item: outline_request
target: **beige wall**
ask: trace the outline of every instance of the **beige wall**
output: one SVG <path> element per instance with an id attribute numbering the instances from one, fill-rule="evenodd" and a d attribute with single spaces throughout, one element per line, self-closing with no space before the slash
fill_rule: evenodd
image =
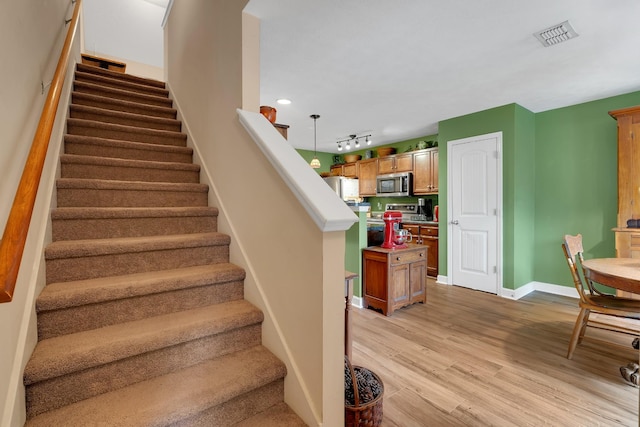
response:
<path id="1" fill-rule="evenodd" d="M 3 83 L 0 87 L 0 183 L 0 224 L 3 231 L 35 131 L 46 95 L 41 93 L 41 81 L 47 86 L 52 79 L 66 32 L 63 19 L 71 17 L 71 8 L 69 0 L 54 0 L 45 2 L 30 2 L 25 1 L 3 2 L 0 12 L 0 36 L 3 58 L 0 68 L 0 79 Z M 42 177 L 22 262 L 12 302 L 0 304 L 0 422 L 1 426 L 23 426 L 25 417 L 24 388 L 22 382 L 22 371 L 36 343 L 34 304 L 35 297 L 44 285 L 43 247 L 49 238 L 48 217 L 53 195 L 53 189 L 69 96 L 71 68 L 67 75 L 67 83 L 61 97 L 62 106 L 57 116 Z M 77 37 L 71 62 L 75 62 L 79 56 L 79 39 Z"/>
<path id="2" fill-rule="evenodd" d="M 250 71 L 257 63 L 258 46 L 243 50 L 242 10 L 247 1 L 234 2 L 203 0 L 194 0 L 187 2 L 175 2 L 165 28 L 166 70 L 169 86 L 197 157 L 203 168 L 202 181 L 209 183 L 211 204 L 221 209 L 219 230 L 232 235 L 231 261 L 246 268 L 245 297 L 264 311 L 266 318 L 263 329 L 263 343 L 287 363 L 286 400 L 309 425 L 340 426 L 343 422 L 343 378 L 344 232 L 322 233 L 239 123 L 236 109 L 243 107 L 243 98 L 254 109 L 258 98 L 247 92 L 257 89 L 257 69 Z M 243 75 L 249 84 L 243 88 Z M 256 34 L 254 29 L 244 35 Z M 255 45 L 257 37 L 251 37 Z"/>

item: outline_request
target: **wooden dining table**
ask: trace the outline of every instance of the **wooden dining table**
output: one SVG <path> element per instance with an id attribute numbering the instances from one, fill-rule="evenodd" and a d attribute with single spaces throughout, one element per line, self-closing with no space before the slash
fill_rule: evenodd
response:
<path id="1" fill-rule="evenodd" d="M 584 261 L 583 265 L 586 277 L 594 282 L 614 288 L 623 291 L 640 294 L 640 259 L 632 258 L 596 258 Z"/>

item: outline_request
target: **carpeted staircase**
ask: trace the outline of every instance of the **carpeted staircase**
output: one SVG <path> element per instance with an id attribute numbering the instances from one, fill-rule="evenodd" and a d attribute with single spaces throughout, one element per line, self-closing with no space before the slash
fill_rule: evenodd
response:
<path id="1" fill-rule="evenodd" d="M 186 146 L 186 139 L 164 84 L 78 63 L 65 139 L 65 154 L 61 155 L 61 177 L 57 183 L 57 208 L 51 213 L 53 242 L 45 249 L 47 285 L 37 300 L 38 343 L 25 371 L 27 426 L 305 426 L 283 401 L 285 365 L 261 345 L 262 312 L 243 299 L 244 270 L 228 262 L 230 237 L 217 232 L 217 208 L 208 207 L 208 186 L 199 183 L 199 166 L 192 163 L 192 150 Z"/>

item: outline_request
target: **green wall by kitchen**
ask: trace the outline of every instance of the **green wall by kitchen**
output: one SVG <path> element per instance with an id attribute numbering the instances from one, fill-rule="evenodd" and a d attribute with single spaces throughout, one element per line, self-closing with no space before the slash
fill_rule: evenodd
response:
<path id="1" fill-rule="evenodd" d="M 447 163 L 447 141 L 501 131 L 503 136 L 503 286 L 512 290 L 533 281 L 572 287 L 572 280 L 561 254 L 560 243 L 563 235 L 582 233 L 584 237 L 585 254 L 588 258 L 615 256 L 613 229 L 616 223 L 617 201 L 617 133 L 616 123 L 607 112 L 640 104 L 640 91 L 613 97 L 534 114 L 515 103 L 443 121 L 439 125 L 439 161 L 440 217 L 446 219 Z M 439 245 L 439 274 L 447 275 L 447 228 L 441 225 Z"/>
<path id="2" fill-rule="evenodd" d="M 532 221 L 526 225 L 519 219 L 523 212 L 533 210 L 534 200 L 534 167 L 533 160 L 534 146 L 532 142 L 535 131 L 533 114 L 515 103 L 439 122 L 439 190 L 440 222 L 444 225 L 447 217 L 447 142 L 468 137 L 502 131 L 503 222 L 502 253 L 503 287 L 514 289 L 533 280 L 533 259 L 530 255 L 533 249 L 533 228 Z M 447 227 L 441 226 L 439 232 L 439 275 L 447 275 Z M 516 185 L 521 186 L 516 194 Z"/>
<path id="3" fill-rule="evenodd" d="M 616 226 L 617 206 L 617 125 L 615 119 L 608 115 L 608 111 L 640 105 L 640 91 L 628 94 L 617 96 L 536 114 L 536 165 L 535 266 L 534 275 L 537 281 L 572 286 L 572 280 L 565 263 L 562 259 L 560 245 L 563 234 L 582 234 L 586 258 L 615 256 L 614 233 L 610 230 Z"/>

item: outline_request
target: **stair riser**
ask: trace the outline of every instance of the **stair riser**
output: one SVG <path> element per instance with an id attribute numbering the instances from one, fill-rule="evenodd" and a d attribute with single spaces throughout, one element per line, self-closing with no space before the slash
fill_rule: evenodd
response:
<path id="1" fill-rule="evenodd" d="M 168 97 L 168 90 L 150 86 L 138 84 L 120 79 L 113 79 L 107 76 L 100 76 L 93 74 L 89 74 L 81 72 L 76 72 L 74 82 L 85 82 L 115 89 L 124 90 L 135 93 L 161 97 Z"/>
<path id="2" fill-rule="evenodd" d="M 217 216 L 172 217 L 124 218 L 84 219 L 61 219 L 52 221 L 52 241 L 87 239 L 97 239 L 179 234 L 204 233 L 217 231 Z"/>
<path id="3" fill-rule="evenodd" d="M 189 248 L 181 248 L 131 253 L 123 253 L 74 258 L 47 259 L 47 283 L 62 282 L 145 272 L 156 271 L 200 265 L 229 262 L 229 250 L 228 245 L 218 245 Z"/>
<path id="4" fill-rule="evenodd" d="M 177 146 L 186 146 L 186 135 L 181 133 L 169 134 L 165 134 L 150 132 L 144 132 L 144 129 L 137 128 L 121 129 L 114 127 L 106 126 L 102 127 L 92 126 L 86 126 L 83 124 L 79 124 L 72 122 L 68 122 L 67 128 L 68 134 L 119 140 L 125 141 Z M 96 122 L 88 122 L 92 124 Z"/>
<path id="5" fill-rule="evenodd" d="M 57 195 L 58 207 L 173 207 L 196 206 L 208 206 L 207 192 L 167 191 L 147 191 L 112 189 L 57 188 Z"/>
<path id="6" fill-rule="evenodd" d="M 152 97 L 125 91 L 115 90 L 112 88 L 80 82 L 76 82 L 74 85 L 74 91 L 89 94 L 115 99 L 149 105 L 170 108 L 172 107 L 172 100 L 168 98 Z"/>
<path id="7" fill-rule="evenodd" d="M 154 168 L 120 167 L 116 166 L 72 163 L 61 163 L 61 176 L 65 178 L 95 179 L 106 180 L 132 181 L 155 182 L 188 183 L 199 183 L 199 172 L 187 170 L 178 170 Z"/>
<path id="8" fill-rule="evenodd" d="M 278 380 L 216 406 L 196 415 L 170 424 L 171 427 L 196 427 L 229 426 L 234 425 L 266 409 L 283 401 L 284 391 L 284 380 Z"/>
<path id="9" fill-rule="evenodd" d="M 70 117 L 82 119 L 129 126 L 149 128 L 149 129 L 164 130 L 176 132 L 181 132 L 181 123 L 177 122 L 165 122 L 157 120 L 149 120 L 142 117 L 131 117 L 105 114 L 97 111 L 79 111 L 72 108 L 70 111 Z"/>
<path id="10" fill-rule="evenodd" d="M 123 112 L 163 118 L 175 119 L 177 114 L 175 110 L 168 109 L 169 106 L 162 106 L 168 108 L 151 108 L 146 104 L 142 104 L 135 102 L 121 102 L 120 100 L 102 97 L 98 99 L 85 92 L 73 92 L 72 97 L 72 104 L 88 106 Z"/>
<path id="11" fill-rule="evenodd" d="M 58 336 L 146 318 L 204 306 L 242 299 L 243 295 L 243 281 L 238 281 L 224 283 L 212 283 L 208 285 L 182 289 L 174 291 L 146 295 L 118 300 L 38 313 L 38 336 L 39 340 Z"/>
<path id="12" fill-rule="evenodd" d="M 53 379 L 26 386 L 26 398 L 29 418 L 46 411 L 70 404 L 96 395 L 114 390 L 196 364 L 202 361 L 244 349 L 259 344 L 261 340 L 261 324 L 256 324 L 215 335 L 185 342 L 181 344 L 145 353 L 119 361 L 66 375 Z"/>
<path id="13" fill-rule="evenodd" d="M 192 153 L 170 152 L 145 149 L 138 148 L 134 146 L 130 148 L 118 145 L 111 145 L 91 144 L 79 142 L 71 142 L 65 141 L 65 153 L 69 154 L 90 155 L 99 157 L 116 158 L 135 160 L 158 161 L 184 163 L 192 163 Z"/>
<path id="14" fill-rule="evenodd" d="M 76 66 L 76 70 L 81 72 L 104 76 L 114 79 L 141 84 L 158 88 L 165 89 L 167 85 L 163 82 L 151 79 L 144 78 L 123 73 L 116 72 L 90 65 L 79 63 Z"/>

